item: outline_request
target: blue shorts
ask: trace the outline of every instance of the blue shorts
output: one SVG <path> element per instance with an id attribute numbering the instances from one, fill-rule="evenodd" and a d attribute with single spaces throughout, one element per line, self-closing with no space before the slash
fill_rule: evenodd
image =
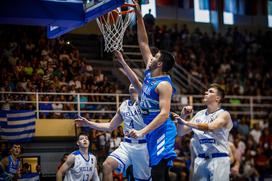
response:
<path id="1" fill-rule="evenodd" d="M 172 166 L 172 160 L 174 160 L 176 156 L 174 149 L 175 140 L 177 133 L 176 127 L 172 120 L 168 119 L 164 124 L 159 127 L 148 134 L 147 135 L 147 143 L 150 160 L 150 165 L 151 167 L 156 165 L 163 159 L 169 159 L 168 166 Z"/>

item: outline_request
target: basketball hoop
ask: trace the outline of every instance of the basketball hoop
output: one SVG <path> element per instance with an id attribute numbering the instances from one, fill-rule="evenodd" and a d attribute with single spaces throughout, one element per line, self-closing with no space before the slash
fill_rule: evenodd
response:
<path id="1" fill-rule="evenodd" d="M 131 21 L 131 17 L 134 10 L 130 8 L 132 8 L 136 6 L 133 4 L 124 4 L 119 8 L 108 13 L 96 19 L 96 21 L 100 30 L 103 35 L 105 43 L 105 46 L 104 51 L 108 52 L 112 52 L 118 50 L 122 50 L 123 44 L 123 39 L 125 32 Z M 122 12 L 122 8 L 126 8 L 127 6 L 128 10 Z"/>

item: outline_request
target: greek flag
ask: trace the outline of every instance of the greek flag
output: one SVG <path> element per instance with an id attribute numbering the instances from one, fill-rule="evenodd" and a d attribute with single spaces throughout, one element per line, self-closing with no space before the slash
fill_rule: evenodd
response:
<path id="1" fill-rule="evenodd" d="M 35 111 L 0 111 L 0 139 L 5 140 L 12 142 L 25 142 L 30 141 L 33 137 L 35 133 Z"/>

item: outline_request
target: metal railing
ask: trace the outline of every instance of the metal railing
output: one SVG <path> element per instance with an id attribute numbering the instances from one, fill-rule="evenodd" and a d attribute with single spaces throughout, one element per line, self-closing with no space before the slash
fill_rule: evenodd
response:
<path id="1" fill-rule="evenodd" d="M 177 64 L 176 64 L 173 69 L 172 79 L 184 90 L 197 90 L 193 92 L 202 93 L 207 88 L 199 79 L 195 77 L 189 72 L 181 66 Z"/>
<path id="2" fill-rule="evenodd" d="M 97 93 L 67 93 L 37 92 L 0 92 L 1 101 L 0 101 L 2 109 L 27 109 L 36 110 L 37 118 L 55 118 L 54 114 L 57 114 L 61 118 L 65 118 L 65 115 L 72 114 L 74 117 L 83 114 L 90 114 L 94 115 L 98 118 L 102 116 L 109 119 L 113 116 L 122 102 L 124 100 L 129 98 L 129 94 L 119 94 Z M 246 116 L 251 119 L 266 119 L 271 112 L 272 108 L 272 97 L 252 96 L 226 96 L 225 101 L 222 105 L 226 110 L 228 110 L 233 117 Z M 174 95 L 171 107 L 172 111 L 179 112 L 183 106 L 188 105 L 194 106 L 194 110 L 198 111 L 206 107 L 202 103 L 203 95 Z M 46 109 L 44 105 L 48 105 L 49 104 L 63 104 L 62 108 L 56 109 Z M 44 117 L 44 114 L 48 115 L 53 114 L 53 116 Z"/>

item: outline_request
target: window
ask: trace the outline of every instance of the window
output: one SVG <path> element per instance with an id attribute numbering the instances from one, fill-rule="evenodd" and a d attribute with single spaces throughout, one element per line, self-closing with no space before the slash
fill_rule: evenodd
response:
<path id="1" fill-rule="evenodd" d="M 210 17 L 209 4 L 209 0 L 194 0 L 194 14 L 195 22 L 200 22 L 209 23 L 210 21 Z"/>
<path id="2" fill-rule="evenodd" d="M 156 19 L 156 0 L 149 0 L 149 3 L 145 4 L 143 3 L 141 6 L 141 10 L 143 15 L 144 17 L 144 15 L 149 13 L 149 9 L 151 9 L 151 13 Z"/>
<path id="3" fill-rule="evenodd" d="M 237 3 L 233 0 L 225 0 L 224 3 L 224 9 L 223 18 L 224 24 L 231 25 L 235 24 L 234 23 L 233 17 L 233 13 L 235 8 L 235 3 Z"/>
<path id="4" fill-rule="evenodd" d="M 29 167 L 28 166 L 28 171 L 31 173 L 37 173 L 36 166 L 39 165 L 40 159 L 40 157 L 38 156 L 22 156 L 21 159 L 21 166 L 23 167 L 28 165 Z M 22 169 L 25 171 L 24 169 L 27 169 L 25 168 Z"/>
<path id="5" fill-rule="evenodd" d="M 268 0 L 268 27 L 272 27 L 272 1 L 270 0 Z"/>

